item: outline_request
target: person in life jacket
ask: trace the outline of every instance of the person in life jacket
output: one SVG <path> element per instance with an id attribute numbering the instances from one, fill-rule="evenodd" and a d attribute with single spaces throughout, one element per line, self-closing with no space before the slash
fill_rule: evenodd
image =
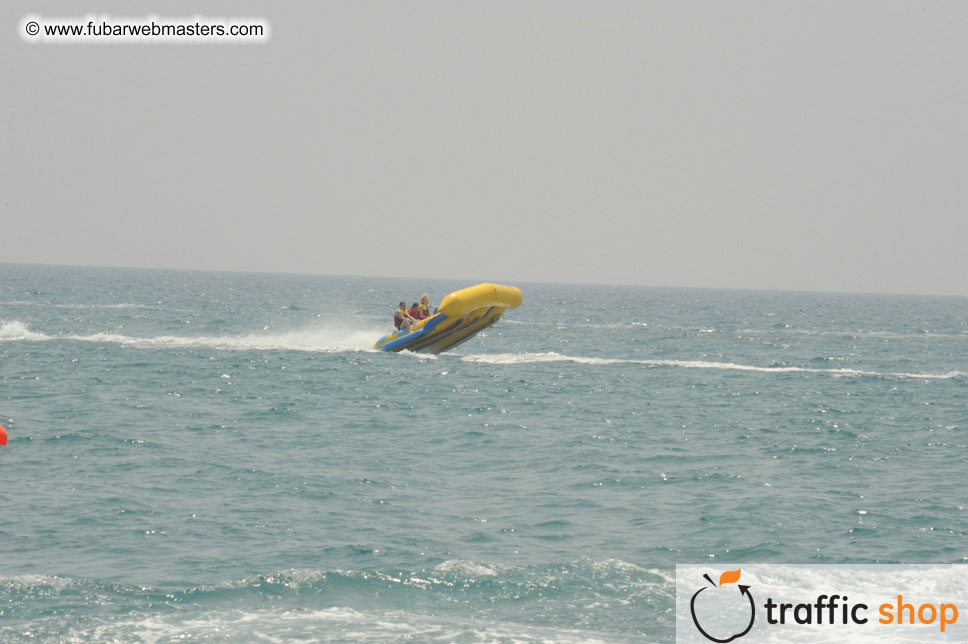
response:
<path id="1" fill-rule="evenodd" d="M 407 327 L 407 328 L 416 321 L 410 314 L 406 307 L 405 301 L 401 301 L 398 308 L 394 313 L 394 325 L 398 330 Z"/>
<path id="2" fill-rule="evenodd" d="M 408 312 L 413 319 L 419 321 L 421 318 L 418 317 L 418 310 L 419 306 L 415 301 L 408 310 Z"/>
<path id="3" fill-rule="evenodd" d="M 429 296 L 424 293 L 420 304 L 414 303 L 413 307 L 410 310 L 411 315 L 418 321 L 428 318 L 431 314 L 429 308 Z"/>
<path id="4" fill-rule="evenodd" d="M 429 305 L 429 298 L 428 294 L 424 293 L 421 299 L 421 303 L 418 308 L 418 314 L 417 319 L 424 319 L 431 316 L 431 313 Z M 433 312 L 436 313 L 437 309 Z"/>

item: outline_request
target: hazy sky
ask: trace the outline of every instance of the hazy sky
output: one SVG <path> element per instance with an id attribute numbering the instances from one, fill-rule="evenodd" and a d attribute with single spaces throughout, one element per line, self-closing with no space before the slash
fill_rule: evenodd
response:
<path id="1" fill-rule="evenodd" d="M 968 294 L 968 2 L 633 2 L 491 1 L 119 2 L 85 1 L 3 2 L 0 44 L 0 261 L 346 274 L 451 277 L 471 280 L 595 282 L 655 285 Z M 29 45 L 16 32 L 22 15 L 71 16 L 102 12 L 118 16 L 264 16 L 272 25 L 272 40 L 266 45 Z"/>

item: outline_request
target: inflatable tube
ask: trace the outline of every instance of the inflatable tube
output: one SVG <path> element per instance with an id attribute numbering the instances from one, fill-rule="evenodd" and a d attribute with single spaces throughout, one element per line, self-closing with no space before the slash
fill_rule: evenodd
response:
<path id="1" fill-rule="evenodd" d="M 519 288 L 498 285 L 487 283 L 483 283 L 448 294 L 443 300 L 440 306 L 440 312 L 448 316 L 456 316 L 465 315 L 476 309 L 487 307 L 516 308 L 522 303 L 523 295 Z"/>
<path id="2" fill-rule="evenodd" d="M 450 293 L 443 299 L 438 313 L 415 324 L 409 330 L 404 329 L 380 338 L 374 346 L 375 349 L 394 352 L 405 350 L 437 354 L 457 346 L 482 330 L 496 323 L 507 309 L 517 308 L 522 302 L 523 296 L 519 288 L 483 283 Z"/>

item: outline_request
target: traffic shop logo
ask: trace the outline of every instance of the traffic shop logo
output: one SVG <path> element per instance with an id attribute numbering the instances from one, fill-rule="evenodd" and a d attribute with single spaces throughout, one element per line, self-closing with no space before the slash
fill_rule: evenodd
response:
<path id="1" fill-rule="evenodd" d="M 738 584 L 741 574 L 741 569 L 723 572 L 720 576 L 718 585 L 705 573 L 703 577 L 708 583 L 697 590 L 692 596 L 690 602 L 690 611 L 693 622 L 700 634 L 710 641 L 722 644 L 730 642 L 748 634 L 755 623 L 755 602 L 748 585 Z M 717 612 L 711 609 L 704 610 L 704 606 L 712 606 L 715 604 L 720 612 L 726 610 L 733 612 L 733 619 L 726 619 L 724 624 L 703 624 L 701 615 L 705 615 L 707 620 L 710 613 Z"/>

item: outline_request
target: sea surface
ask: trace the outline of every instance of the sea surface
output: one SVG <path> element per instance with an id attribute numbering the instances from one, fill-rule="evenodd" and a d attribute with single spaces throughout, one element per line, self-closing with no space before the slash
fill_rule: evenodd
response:
<path id="1" fill-rule="evenodd" d="M 9 265 L 0 265 L 0 420 L 10 439 L 0 450 L 0 642 L 673 642 L 676 563 L 965 563 L 968 555 L 968 298 L 523 284 L 524 303 L 485 333 L 442 356 L 376 353 L 368 348 L 389 329 L 395 304 L 429 293 L 433 302 L 473 282 Z"/>

